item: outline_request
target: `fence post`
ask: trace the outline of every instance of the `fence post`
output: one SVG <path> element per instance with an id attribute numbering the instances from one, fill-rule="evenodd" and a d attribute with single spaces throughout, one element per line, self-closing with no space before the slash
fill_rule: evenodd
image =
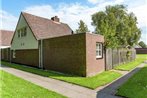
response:
<path id="1" fill-rule="evenodd" d="M 115 68 L 113 67 L 119 65 L 122 63 L 131 62 L 129 61 L 135 60 L 136 56 L 136 52 L 135 49 L 130 49 L 128 50 L 124 48 L 120 48 L 114 49 L 109 48 L 105 50 L 105 61 L 106 65 L 105 63 L 105 69 L 108 70 Z M 127 55 L 127 51 L 130 51 L 131 53 L 130 57 L 128 59 L 126 55 Z"/>

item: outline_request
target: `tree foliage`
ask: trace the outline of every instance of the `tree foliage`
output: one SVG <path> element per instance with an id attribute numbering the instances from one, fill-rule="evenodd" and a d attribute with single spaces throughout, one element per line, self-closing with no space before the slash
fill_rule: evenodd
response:
<path id="1" fill-rule="evenodd" d="M 142 41 L 141 40 L 138 44 L 143 48 L 147 48 L 147 45 Z"/>
<path id="2" fill-rule="evenodd" d="M 89 31 L 87 25 L 83 22 L 85 21 L 80 20 L 80 22 L 78 24 L 79 26 L 77 30 L 76 29 L 76 33 L 85 33 Z"/>
<path id="3" fill-rule="evenodd" d="M 92 25 L 96 27 L 95 30 L 96 33 L 104 35 L 105 41 L 105 46 L 106 48 L 110 47 L 112 48 L 123 47 L 134 46 L 132 45 L 137 44 L 139 39 L 140 39 L 141 31 L 137 26 L 137 19 L 133 13 L 128 13 L 127 10 L 126 6 L 122 5 L 116 5 L 114 6 L 106 6 L 105 11 L 100 11 L 92 15 Z"/>

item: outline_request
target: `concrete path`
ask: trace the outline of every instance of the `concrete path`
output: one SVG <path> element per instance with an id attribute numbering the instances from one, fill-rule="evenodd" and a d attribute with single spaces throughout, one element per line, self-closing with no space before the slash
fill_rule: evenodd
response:
<path id="1" fill-rule="evenodd" d="M 139 71 L 144 65 L 144 64 L 145 63 L 141 64 L 131 71 L 124 71 L 112 70 L 118 72 L 119 72 L 123 74 L 123 76 L 116 80 L 104 86 L 98 87 L 97 89 L 93 90 L 87 88 L 72 84 L 58 80 L 53 79 L 46 77 L 41 76 L 34 74 L 26 72 L 12 68 L 4 66 L 1 66 L 1 69 L 7 72 L 24 79 L 38 85 L 47 89 L 50 90 L 54 91 L 70 98 L 121 98 L 123 97 L 119 97 L 115 96 L 116 92 L 117 92 L 117 88 L 125 82 L 135 73 Z"/>
<path id="2" fill-rule="evenodd" d="M 147 64 L 147 60 L 143 62 L 145 63 L 146 64 Z"/>
<path id="3" fill-rule="evenodd" d="M 50 90 L 54 91 L 70 98 L 96 98 L 96 92 L 97 91 L 93 90 L 79 86 L 68 83 L 61 81 L 53 79 L 47 77 L 43 77 L 38 75 L 26 72 L 12 68 L 4 66 L 3 65 L 1 69 L 16 76 L 24 79 L 38 85 L 47 89 Z"/>
<path id="4" fill-rule="evenodd" d="M 118 72 L 122 74 L 123 74 L 123 76 L 116 80 L 111 83 L 108 84 L 104 86 L 100 87 L 95 90 L 99 91 L 97 93 L 97 98 L 124 98 L 122 97 L 115 96 L 115 95 L 117 92 L 118 87 L 122 85 L 124 83 L 133 75 L 137 72 L 143 67 L 144 67 L 144 63 L 141 64 L 134 69 L 130 71 L 126 71 L 112 70 Z"/>

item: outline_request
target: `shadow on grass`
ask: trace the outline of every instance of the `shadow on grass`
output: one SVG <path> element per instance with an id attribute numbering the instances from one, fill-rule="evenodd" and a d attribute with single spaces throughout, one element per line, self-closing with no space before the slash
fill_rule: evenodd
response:
<path id="1" fill-rule="evenodd" d="M 20 64 L 22 65 L 14 63 L 3 62 L 2 60 L 1 65 L 1 67 L 10 67 L 18 69 L 24 71 L 32 73 L 46 77 L 53 77 L 51 78 L 56 77 L 54 78 L 59 77 L 81 77 L 79 76 L 68 74 L 66 74 L 54 71 L 48 70 L 46 70 L 40 69 L 36 67 L 32 67 L 28 65 L 27 66 L 25 65 Z"/>
<path id="2" fill-rule="evenodd" d="M 58 72 L 47 70 L 46 70 L 35 68 L 30 67 L 17 64 L 5 62 L 2 62 L 2 66 L 3 65 L 7 66 L 11 68 L 11 67 L 17 69 L 28 72 L 42 76 L 47 77 L 58 80 L 66 82 L 73 84 L 74 84 L 85 87 L 90 89 L 94 89 L 98 87 L 99 86 L 107 84 L 119 77 L 121 76 L 121 74 L 116 72 L 110 71 L 103 72 L 92 77 L 84 77 L 73 75 L 65 74 Z"/>
<path id="3" fill-rule="evenodd" d="M 124 83 L 132 76 L 142 68 L 137 68 L 133 70 L 127 74 L 118 79 L 114 82 L 113 82 L 104 88 L 97 92 L 97 98 L 127 98 L 123 96 L 118 96 L 116 95 L 118 87 L 122 85 Z"/>

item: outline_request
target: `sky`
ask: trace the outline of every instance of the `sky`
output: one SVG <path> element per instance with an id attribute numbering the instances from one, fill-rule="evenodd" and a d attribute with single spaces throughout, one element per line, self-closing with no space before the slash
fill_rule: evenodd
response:
<path id="1" fill-rule="evenodd" d="M 19 16 L 22 11 L 25 12 L 50 19 L 50 18 L 54 16 L 58 16 L 59 17 L 61 22 L 66 23 L 74 30 L 78 28 L 78 21 L 82 19 L 86 24 L 91 32 L 94 31 L 94 27 L 91 24 L 91 15 L 99 11 L 103 11 L 105 10 L 105 6 L 110 5 L 122 4 L 126 5 L 128 9 L 128 13 L 133 12 L 137 18 L 138 20 L 138 27 L 142 30 L 142 34 L 141 39 L 143 41 L 147 44 L 147 0 L 0 0 L 0 29 L 13 30 L 15 30 L 17 22 L 18 22 Z"/>

